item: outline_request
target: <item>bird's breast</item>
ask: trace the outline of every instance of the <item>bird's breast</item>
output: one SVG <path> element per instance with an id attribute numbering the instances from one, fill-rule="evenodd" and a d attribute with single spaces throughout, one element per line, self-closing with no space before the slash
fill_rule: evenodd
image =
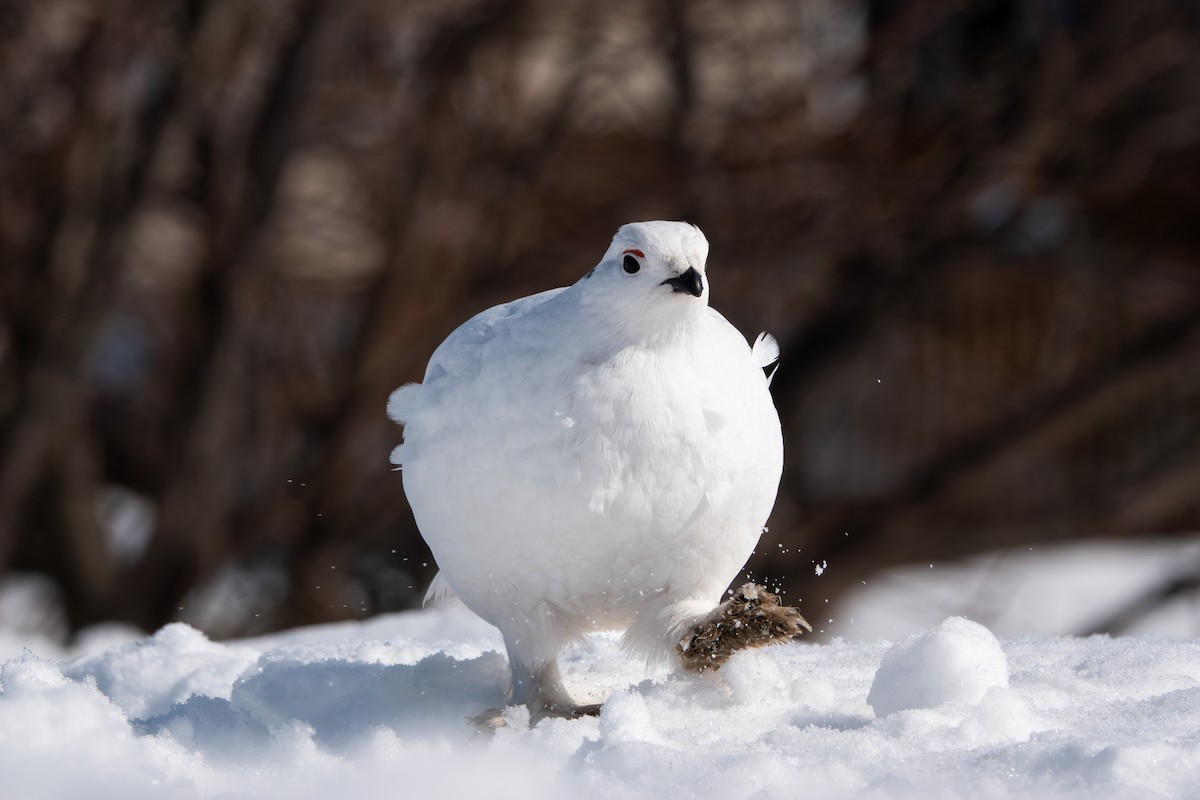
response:
<path id="1" fill-rule="evenodd" d="M 719 592 L 749 555 L 773 502 L 781 469 L 781 444 L 777 417 L 760 371 L 755 371 L 744 343 L 723 362 L 721 348 L 699 348 L 711 360 L 698 366 L 694 350 L 663 353 L 632 348 L 589 363 L 560 361 L 563 350 L 529 368 L 512 362 L 482 389 L 478 380 L 447 389 L 437 418 L 416 433 L 420 456 L 405 466 L 404 479 L 421 531 L 461 597 L 476 611 L 505 606 L 488 593 L 522 590 L 557 605 L 582 604 L 592 616 L 624 615 L 646 595 Z"/>
<path id="2" fill-rule="evenodd" d="M 707 381 L 705 374 L 686 361 L 634 350 L 581 370 L 569 381 L 560 406 L 551 415 L 558 425 L 558 447 L 574 468 L 558 477 L 560 487 L 574 494 L 574 501 L 620 525 L 676 531 L 730 491 L 741 467 L 746 443 L 754 438 L 750 406 L 744 397 Z"/>

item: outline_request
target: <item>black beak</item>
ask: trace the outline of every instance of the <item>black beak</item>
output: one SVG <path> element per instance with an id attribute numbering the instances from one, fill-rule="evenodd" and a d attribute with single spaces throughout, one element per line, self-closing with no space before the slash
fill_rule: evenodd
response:
<path id="1" fill-rule="evenodd" d="M 690 294 L 695 297 L 700 297 L 703 292 L 703 281 L 701 276 L 694 267 L 689 267 L 686 271 L 677 277 L 663 281 L 663 285 L 671 285 L 673 292 L 685 292 Z"/>

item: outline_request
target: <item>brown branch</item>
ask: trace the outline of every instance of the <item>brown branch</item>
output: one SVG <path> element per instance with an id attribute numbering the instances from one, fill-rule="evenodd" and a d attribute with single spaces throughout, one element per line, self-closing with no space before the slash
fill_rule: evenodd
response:
<path id="1" fill-rule="evenodd" d="M 7 564 L 17 543 L 18 528 L 30 496 L 46 474 L 76 450 L 94 451 L 95 444 L 86 427 L 91 395 L 83 368 L 86 352 L 108 310 L 120 277 L 134 209 L 142 202 L 150 182 L 152 160 L 140 155 L 153 149 L 175 105 L 183 59 L 163 54 L 164 75 L 160 88 L 137 98 L 141 106 L 99 109 L 92 106 L 100 92 L 96 86 L 110 68 L 98 44 L 109 31 L 98 21 L 77 60 L 79 104 L 83 112 L 68 144 L 97 154 L 95 161 L 78 168 L 64 152 L 47 154 L 64 173 L 47 177 L 55 185 L 39 187 L 40 200 L 56 203 L 45 217 L 49 222 L 40 241 L 33 246 L 25 263 L 5 266 L 39 275 L 32 283 L 45 302 L 31 307 L 44 316 L 17 358 L 25 359 L 24 393 L 6 422 L 0 444 L 0 570 Z M 91 540 L 90 550 L 102 555 L 98 528 L 90 515 L 92 485 L 74 479 L 63 503 L 86 510 L 58 524 L 87 526 L 66 536 Z M 77 625 L 102 613 L 103 602 L 91 607 L 102 581 L 64 581 L 64 588 Z M 185 12 L 177 36 L 185 43 L 195 32 L 195 14 Z M 64 562 L 49 567 L 76 577 L 79 567 L 70 565 L 71 553 L 63 553 Z"/>
<path id="2" fill-rule="evenodd" d="M 919 534 L 938 502 L 1002 463 L 1045 448 L 1045 442 L 1069 439 L 1092 419 L 1111 417 L 1124 407 L 1122 398 L 1154 372 L 1173 369 L 1192 358 L 1200 328 L 1200 318 L 1190 315 L 1154 325 L 1119 353 L 1094 365 L 1057 391 L 1049 392 L 963 438 L 957 445 L 941 449 L 925 466 L 914 470 L 904 484 L 879 503 L 842 511 L 832 511 L 811 523 L 808 551 L 837 563 L 840 568 L 823 576 L 821 589 L 834 593 L 865 575 L 865 564 L 875 569 L 883 565 L 951 558 L 1048 536 L 1049 530 L 1024 526 L 1021 532 L 1002 525 L 1003 541 L 989 535 L 979 524 L 968 539 L 941 524 Z M 1099 516 L 1110 519 L 1110 511 Z"/>
<path id="3" fill-rule="evenodd" d="M 270 80 L 241 155 L 244 160 L 231 162 L 235 171 L 245 169 L 245 179 L 235 175 L 238 193 L 229 198 L 226 187 L 215 187 L 210 203 L 228 203 L 232 212 L 213 207 L 217 235 L 203 281 L 206 332 L 183 384 L 181 418 L 188 421 L 180 460 L 163 497 L 157 529 L 145 555 L 131 577 L 123 615 L 150 630 L 174 617 L 180 600 L 198 580 L 210 573 L 226 552 L 232 535 L 230 515 L 238 491 L 237 474 L 222 464 L 236 452 L 241 398 L 247 396 L 244 381 L 249 380 L 241 354 L 247 321 L 254 313 L 250 297 L 254 287 L 257 246 L 276 203 L 278 184 L 295 139 L 295 125 L 312 72 L 313 44 L 329 6 L 316 0 L 298 0 L 273 65 Z"/>

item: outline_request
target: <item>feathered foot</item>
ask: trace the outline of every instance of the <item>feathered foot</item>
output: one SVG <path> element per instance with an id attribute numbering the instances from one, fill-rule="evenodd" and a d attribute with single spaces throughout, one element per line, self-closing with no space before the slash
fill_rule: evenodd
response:
<path id="1" fill-rule="evenodd" d="M 694 626 L 676 646 L 685 669 L 697 672 L 719 669 L 735 651 L 751 647 L 758 647 L 799 637 L 805 632 L 811 632 L 812 628 L 796 608 L 782 605 L 781 599 L 761 585 L 746 583 L 735 592 L 731 598 L 719 606 L 703 621 Z"/>

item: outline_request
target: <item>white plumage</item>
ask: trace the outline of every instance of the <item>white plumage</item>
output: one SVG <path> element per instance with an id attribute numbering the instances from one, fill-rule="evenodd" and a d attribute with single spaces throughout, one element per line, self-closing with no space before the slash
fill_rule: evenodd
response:
<path id="1" fill-rule="evenodd" d="M 628 650 L 651 658 L 669 655 L 687 627 L 712 611 L 753 550 L 774 503 L 783 464 L 780 426 L 763 371 L 779 356 L 774 338 L 761 334 L 753 347 L 708 303 L 707 240 L 695 225 L 659 221 L 622 225 L 600 263 L 578 282 L 488 309 L 461 325 L 434 351 L 422 383 L 405 385 L 390 395 L 387 414 L 405 427 L 403 444 L 393 452 L 417 523 L 441 570 L 429 593 L 455 592 L 469 608 L 502 631 L 513 671 L 513 702 L 528 704 L 535 717 L 581 713 L 561 684 L 555 658 L 564 643 L 597 628 L 624 628 Z"/>

